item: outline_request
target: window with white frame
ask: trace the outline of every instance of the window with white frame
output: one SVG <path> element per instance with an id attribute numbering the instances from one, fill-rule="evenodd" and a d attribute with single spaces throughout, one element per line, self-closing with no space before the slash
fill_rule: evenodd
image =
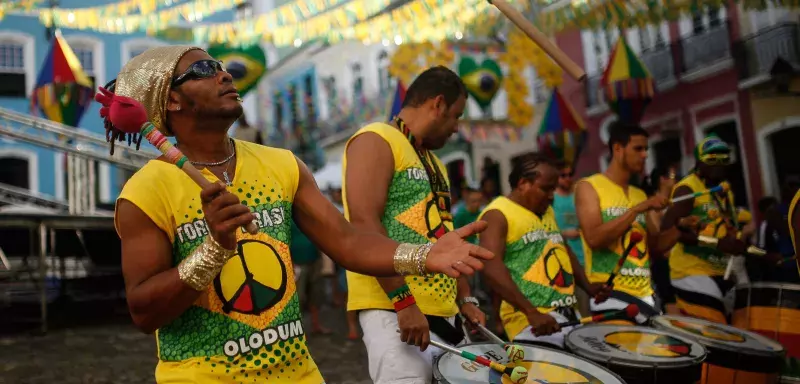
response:
<path id="1" fill-rule="evenodd" d="M 27 93 L 26 86 L 27 82 L 26 64 L 31 65 L 31 63 L 26 63 L 25 44 L 21 42 L 9 39 L 0 39 L 0 97 L 26 97 Z"/>
<path id="2" fill-rule="evenodd" d="M 723 26 L 727 16 L 726 8 L 711 6 L 707 6 L 706 8 L 699 10 L 692 14 L 681 18 L 679 22 L 679 27 L 680 35 L 684 37 L 686 36 L 702 34 L 706 32 Z"/>
<path id="3" fill-rule="evenodd" d="M 777 7 L 771 2 L 766 2 L 767 8 L 760 11 L 749 11 L 753 32 L 756 32 L 771 27 L 777 24 L 791 19 L 792 13 L 783 7 Z"/>
<path id="4" fill-rule="evenodd" d="M 92 82 L 93 86 L 96 86 L 97 82 L 96 70 L 95 65 L 95 51 L 92 47 L 84 45 L 79 44 L 72 47 L 73 51 L 77 57 L 85 74 L 89 77 Z"/>
<path id="5" fill-rule="evenodd" d="M 382 91 L 388 90 L 391 86 L 391 77 L 388 70 L 389 64 L 389 56 L 387 50 L 381 50 L 378 56 L 378 74 L 379 90 Z"/>
<path id="6" fill-rule="evenodd" d="M 133 39 L 125 41 L 121 44 L 121 62 L 123 66 L 133 58 L 141 54 L 151 48 L 164 45 L 166 44 L 158 40 L 149 38 L 142 38 L 140 39 Z"/>
<path id="7" fill-rule="evenodd" d="M 582 31 L 582 39 L 587 72 L 591 75 L 602 72 L 608 62 L 610 54 L 619 37 L 619 30 L 613 29 L 606 30 L 600 29 L 590 31 Z"/>

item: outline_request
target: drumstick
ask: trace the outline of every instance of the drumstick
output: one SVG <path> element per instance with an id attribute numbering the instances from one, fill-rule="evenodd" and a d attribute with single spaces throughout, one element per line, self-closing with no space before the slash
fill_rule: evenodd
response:
<path id="1" fill-rule="evenodd" d="M 584 317 L 578 320 L 569 321 L 563 323 L 559 323 L 559 327 L 563 328 L 577 325 L 603 321 L 608 320 L 624 318 L 631 319 L 635 318 L 639 313 L 639 308 L 634 304 L 630 304 L 623 310 L 595 315 L 594 316 Z"/>
<path id="2" fill-rule="evenodd" d="M 514 384 L 522 384 L 527 380 L 528 372 L 524 367 L 518 366 L 511 368 L 497 362 L 492 361 L 484 357 L 475 355 L 469 352 L 438 342 L 434 340 L 430 340 L 430 344 L 447 352 L 460 356 L 470 361 L 483 365 L 508 376 Z"/>
<path id="3" fill-rule="evenodd" d="M 482 334 L 493 341 L 494 343 L 499 345 L 503 347 L 507 354 L 510 363 L 516 363 L 524 360 L 524 349 L 520 346 L 509 343 L 506 342 L 493 333 L 484 326 L 478 323 L 473 324 L 477 327 Z"/>
<path id="4" fill-rule="evenodd" d="M 721 192 L 726 192 L 730 190 L 730 186 L 727 182 L 723 182 L 717 186 L 711 188 L 707 190 L 681 196 L 671 199 L 672 204 L 686 200 L 692 199 L 698 197 L 708 194 L 711 194 Z"/>
<path id="5" fill-rule="evenodd" d="M 607 281 L 606 286 L 613 286 L 613 281 L 615 277 L 620 271 L 625 261 L 630 253 L 633 249 L 639 242 L 643 240 L 643 235 L 638 232 L 631 232 L 629 239 L 629 243 L 623 253 L 614 269 L 610 275 Z"/>
<path id="6" fill-rule="evenodd" d="M 175 165 L 186 173 L 201 189 L 205 189 L 212 185 L 191 163 L 186 156 L 171 143 L 151 122 L 147 121 L 147 115 L 142 105 L 134 99 L 117 95 L 100 86 L 99 90 L 94 99 L 103 105 L 100 112 L 102 117 L 108 117 L 116 128 L 124 132 L 132 134 L 138 133 L 159 150 L 165 156 L 166 160 Z M 258 233 L 258 228 L 255 222 L 251 222 L 244 227 L 250 235 Z"/>
<path id="7" fill-rule="evenodd" d="M 705 246 L 712 247 L 716 247 L 720 239 L 708 236 L 700 235 L 698 237 L 698 242 Z M 767 252 L 765 250 L 751 245 L 746 249 L 746 253 L 755 256 L 765 256 Z"/>
<path id="8" fill-rule="evenodd" d="M 566 72 L 576 81 L 581 82 L 586 78 L 586 74 L 582 68 L 566 55 L 563 51 L 550 41 L 548 37 L 540 31 L 517 10 L 504 0 L 486 0 L 493 5 L 519 28 L 533 41 L 538 45 Z"/>

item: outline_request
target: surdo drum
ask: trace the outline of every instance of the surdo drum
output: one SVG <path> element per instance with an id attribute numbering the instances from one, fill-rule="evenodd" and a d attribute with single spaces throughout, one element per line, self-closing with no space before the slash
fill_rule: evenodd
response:
<path id="1" fill-rule="evenodd" d="M 690 384 L 699 382 L 702 374 L 702 364 L 706 356 L 706 350 L 702 345 L 689 339 L 670 332 L 646 327 L 598 324 L 584 326 L 571 331 L 564 340 L 568 350 L 607 368 L 619 375 L 628 384 Z"/>
<path id="2" fill-rule="evenodd" d="M 525 360 L 515 365 L 525 367 L 528 371 L 528 378 L 526 383 L 535 384 L 626 384 L 617 375 L 604 368 L 584 359 L 556 350 L 542 347 L 518 344 L 524 349 Z M 510 384 L 509 378 L 487 367 L 469 361 L 459 356 L 447 353 L 438 357 L 434 362 L 434 382 L 445 384 Z M 481 343 L 463 345 L 459 348 L 469 352 L 510 366 L 505 352 L 501 346 L 495 344 Z"/>
<path id="3" fill-rule="evenodd" d="M 772 384 L 777 383 L 778 375 L 782 365 L 785 352 L 783 347 L 776 342 L 760 335 L 725 325 L 714 323 L 701 319 L 678 316 L 660 316 L 652 319 L 652 326 L 657 329 L 667 330 L 694 340 L 698 342 L 706 348 L 708 354 L 704 363 L 701 384 Z"/>

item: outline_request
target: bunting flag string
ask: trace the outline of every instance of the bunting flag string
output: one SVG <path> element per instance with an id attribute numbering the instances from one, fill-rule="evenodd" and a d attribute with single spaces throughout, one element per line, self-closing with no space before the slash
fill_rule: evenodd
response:
<path id="1" fill-rule="evenodd" d="M 665 0 L 577 0 L 565 5 L 556 4 L 540 11 L 538 23 L 543 30 L 553 33 L 568 29 L 629 28 L 658 24 L 665 21 L 674 21 L 686 15 L 690 15 L 711 8 L 723 8 L 729 3 L 725 0 L 687 0 L 683 1 Z M 768 6 L 768 0 L 735 0 L 746 10 L 765 10 Z M 793 9 L 800 9 L 800 0 L 771 0 L 772 6 Z"/>
<path id="2" fill-rule="evenodd" d="M 39 10 L 39 19 L 47 27 L 56 26 L 60 27 L 109 33 L 131 33 L 137 31 L 154 31 L 164 29 L 182 20 L 193 22 L 199 21 L 208 16 L 218 12 L 231 9 L 245 2 L 247 0 L 196 0 L 158 11 L 145 14 L 129 15 L 121 17 L 106 16 L 98 12 L 87 12 L 79 18 L 73 13 L 63 13 L 59 8 Z"/>

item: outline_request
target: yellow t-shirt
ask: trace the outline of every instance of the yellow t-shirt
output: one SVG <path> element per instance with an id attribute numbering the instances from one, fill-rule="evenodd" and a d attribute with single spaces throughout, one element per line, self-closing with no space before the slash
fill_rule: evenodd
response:
<path id="1" fill-rule="evenodd" d="M 672 279 L 679 279 L 689 276 L 697 275 L 712 276 L 723 276 L 727 265 L 727 255 L 715 249 L 698 245 L 692 246 L 678 242 L 670 252 L 669 261 Z M 729 191 L 725 199 L 715 198 L 708 194 L 695 197 L 691 215 L 699 217 L 701 229 L 700 235 L 718 238 L 724 238 L 727 234 L 726 220 L 731 221 L 730 217 L 725 217 L 726 208 L 733 210 L 733 194 Z M 681 180 L 673 187 L 673 195 L 679 187 L 685 186 L 691 189 L 693 193 L 705 191 L 709 188 L 704 183 L 694 172 Z"/>
<path id="2" fill-rule="evenodd" d="M 795 233 L 795 229 L 793 225 L 793 217 L 794 211 L 796 207 L 800 201 L 800 191 L 799 189 L 793 198 L 790 204 L 788 215 L 788 226 L 793 248 L 796 243 L 795 238 L 796 234 Z M 798 266 L 798 270 L 800 270 L 800 258 L 796 262 Z M 794 248 L 795 256 L 798 252 L 798 249 Z"/>
<path id="3" fill-rule="evenodd" d="M 629 244 L 631 232 L 638 232 L 642 234 L 644 239 L 636 245 L 626 259 L 620 272 L 614 279 L 614 290 L 626 293 L 639 298 L 650 296 L 654 293 L 651 285 L 649 253 L 646 238 L 647 232 L 645 214 L 639 214 L 628 231 L 619 239 L 607 248 L 601 249 L 591 249 L 584 240 L 586 271 L 591 283 L 605 283 Z M 615 219 L 623 215 L 630 209 L 647 199 L 646 194 L 640 189 L 633 186 L 628 186 L 628 194 L 618 185 L 602 174 L 596 174 L 581 180 L 590 184 L 596 192 L 599 198 L 602 219 L 604 223 Z"/>
<path id="4" fill-rule="evenodd" d="M 373 123 L 361 129 L 348 141 L 366 132 L 375 133 L 388 143 L 392 151 L 394 160 L 394 174 L 390 185 L 383 215 L 381 221 L 389 237 L 400 242 L 419 244 L 435 241 L 445 228 L 449 231 L 453 229 L 452 218 L 449 214 L 450 210 L 450 192 L 440 192 L 434 197 L 426 171 L 414 149 L 404 135 L 396 127 L 383 123 Z M 443 274 L 439 274 L 431 277 L 406 277 L 406 281 L 420 309 L 424 314 L 447 317 L 453 316 L 459 312 L 456 303 L 457 281 Z M 348 291 L 348 310 L 384 309 L 392 311 L 393 307 L 386 293 L 379 284 L 376 278 L 347 271 Z M 346 178 L 343 174 L 343 192 L 345 215 L 349 220 Z M 435 165 L 449 184 L 445 167 L 434 154 Z M 346 173 L 347 157 L 346 152 L 343 161 L 343 173 Z M 440 212 L 444 213 L 445 217 L 441 217 Z"/>
<path id="5" fill-rule="evenodd" d="M 252 236 L 243 230 L 237 231 L 238 253 L 227 262 L 220 274 L 194 304 L 179 317 L 156 332 L 159 362 L 156 371 L 156 382 L 161 383 L 212 383 L 253 382 L 320 384 L 324 381 L 308 351 L 289 250 L 293 199 L 298 187 L 299 171 L 297 161 L 291 152 L 235 140 L 237 159 L 233 184 L 228 190 L 236 195 L 257 215 L 258 233 Z M 161 229 L 168 235 L 173 244 L 173 267 L 192 253 L 209 234 L 201 207 L 200 188 L 181 170 L 174 165 L 158 160 L 152 160 L 134 174 L 124 187 L 119 198 L 129 201 L 138 207 Z M 219 180 L 205 168 L 202 172 L 210 181 Z M 116 226 L 122 225 L 117 217 Z"/>
<path id="6" fill-rule="evenodd" d="M 506 219 L 508 228 L 505 241 L 506 246 L 503 261 L 511 276 L 513 281 L 529 302 L 536 307 L 539 312 L 546 313 L 561 307 L 571 307 L 577 302 L 574 294 L 575 282 L 571 262 L 555 218 L 553 209 L 551 206 L 541 218 L 503 195 L 493 200 L 482 212 L 479 217 L 492 210 L 498 210 Z M 500 308 L 500 316 L 508 336 L 511 340 L 528 325 L 527 317 L 504 300 Z"/>

